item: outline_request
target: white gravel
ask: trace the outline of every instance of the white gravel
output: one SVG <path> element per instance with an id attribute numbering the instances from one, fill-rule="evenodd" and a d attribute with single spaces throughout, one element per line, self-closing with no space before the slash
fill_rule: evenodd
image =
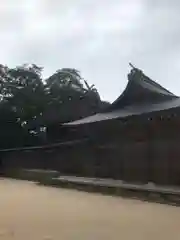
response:
<path id="1" fill-rule="evenodd" d="M 58 189 L 49 187 L 39 186 L 29 182 L 4 179 L 0 179 L 0 240 L 39 240 L 43 239 L 50 240 L 103 240 L 157 240 L 176 240 L 180 240 L 180 208 L 171 206 L 152 203 L 143 202 L 136 200 L 124 199 L 117 197 L 106 196 L 90 193 L 79 192 L 74 190 Z"/>

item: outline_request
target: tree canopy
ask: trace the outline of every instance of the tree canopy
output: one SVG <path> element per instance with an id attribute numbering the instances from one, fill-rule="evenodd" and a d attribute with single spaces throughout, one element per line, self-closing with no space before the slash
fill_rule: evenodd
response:
<path id="1" fill-rule="evenodd" d="M 9 68 L 8 66 L 0 65 L 0 112 L 1 116 L 0 121 L 0 129 L 1 133 L 0 148 L 5 148 L 28 145 L 35 145 L 41 143 L 44 130 L 50 125 L 60 124 L 82 118 L 100 111 L 110 103 L 101 101 L 100 96 L 94 85 L 89 86 L 88 82 L 84 80 L 78 70 L 70 68 L 63 68 L 58 70 L 47 79 L 43 79 L 42 74 L 43 68 L 33 64 L 26 64 L 13 68 Z"/>

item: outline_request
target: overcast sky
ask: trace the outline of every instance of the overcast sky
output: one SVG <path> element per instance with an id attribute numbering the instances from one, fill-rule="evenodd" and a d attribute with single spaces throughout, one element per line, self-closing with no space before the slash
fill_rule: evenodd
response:
<path id="1" fill-rule="evenodd" d="M 1 31 L 0 40 L 0 63 L 5 64 L 11 67 L 25 63 L 35 63 L 45 68 L 44 75 L 48 76 L 58 69 L 64 67 L 69 67 L 76 68 L 81 71 L 82 76 L 91 84 L 95 84 L 103 99 L 113 101 L 123 90 L 127 82 L 127 74 L 129 70 L 128 62 L 132 62 L 137 67 L 143 70 L 146 74 L 154 79 L 176 94 L 180 95 L 180 0 L 1 0 L 0 7 L 0 27 Z"/>

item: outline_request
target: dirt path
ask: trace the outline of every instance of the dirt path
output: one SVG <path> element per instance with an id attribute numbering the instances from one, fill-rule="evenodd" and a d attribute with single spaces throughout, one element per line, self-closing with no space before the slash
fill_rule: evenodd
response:
<path id="1" fill-rule="evenodd" d="M 80 192 L 73 190 L 66 190 L 40 186 L 27 182 L 12 180 L 4 180 L 0 179 L 0 239 L 7 240 L 15 239 L 16 240 L 39 240 L 43 239 L 50 240 L 50 239 L 57 240 L 102 240 L 131 240 L 162 240 L 170 240 L 180 239 L 180 208 L 152 203 L 148 203 L 134 200 L 129 200 L 120 198 Z"/>

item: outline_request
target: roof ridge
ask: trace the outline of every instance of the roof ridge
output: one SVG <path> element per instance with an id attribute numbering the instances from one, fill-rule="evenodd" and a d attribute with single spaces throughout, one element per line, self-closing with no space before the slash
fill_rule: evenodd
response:
<path id="1" fill-rule="evenodd" d="M 150 84 L 163 90 L 169 94 L 174 95 L 172 96 L 176 96 L 174 94 L 158 83 L 154 80 L 153 80 L 149 77 L 146 75 L 145 75 L 143 71 L 135 67 L 130 63 L 129 64 L 131 68 L 132 68 L 130 73 L 128 75 L 128 80 L 130 81 L 139 80 L 143 81 L 141 80 L 148 82 Z"/>
<path id="2" fill-rule="evenodd" d="M 173 96 L 177 96 L 175 95 L 167 89 L 160 84 L 154 80 L 153 80 L 143 73 L 143 74 L 145 78 L 143 80 L 149 83 L 149 84 L 153 84 L 152 85 L 159 88 L 163 90 L 169 94 Z"/>

